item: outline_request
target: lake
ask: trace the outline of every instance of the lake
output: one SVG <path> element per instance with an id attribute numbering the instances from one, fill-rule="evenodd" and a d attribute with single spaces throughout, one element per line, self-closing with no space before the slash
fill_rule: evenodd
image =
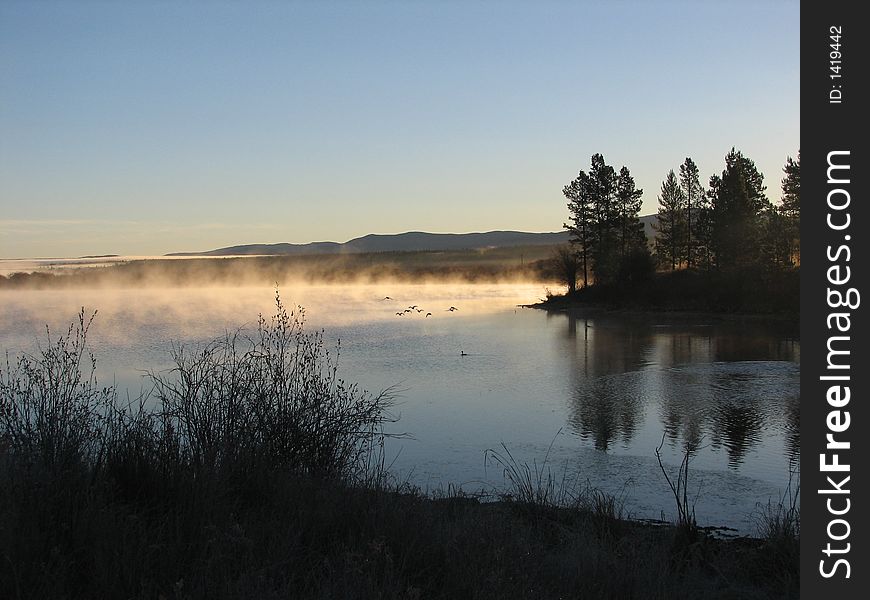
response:
<path id="1" fill-rule="evenodd" d="M 517 306 L 538 301 L 547 293 L 541 284 L 283 286 L 280 292 L 285 305 L 304 305 L 307 329 L 323 329 L 327 347 L 340 343 L 339 376 L 373 392 L 396 387 L 398 420 L 390 429 L 410 437 L 388 440 L 387 453 L 395 477 L 434 492 L 457 488 L 470 492 L 505 488 L 501 466 L 485 459 L 487 450 L 507 447 L 518 461 L 550 468 L 555 476 L 620 495 L 629 514 L 638 518 L 675 518 L 675 503 L 655 455 L 659 444 L 665 467 L 675 474 L 687 445 L 699 446 L 690 463 L 689 492 L 700 525 L 728 526 L 743 534 L 754 534 L 760 506 L 780 501 L 799 462 L 800 343 L 796 325 L 773 320 L 617 313 L 590 311 L 570 316 Z M 12 354 L 46 345 L 45 325 L 55 334 L 63 332 L 82 306 L 99 311 L 89 335 L 101 384 L 113 384 L 133 397 L 148 385 L 147 371 L 170 369 L 172 344 L 199 345 L 241 327 L 255 327 L 258 312 L 270 316 L 274 307 L 274 288 L 210 288 L 0 291 L 0 346 Z"/>

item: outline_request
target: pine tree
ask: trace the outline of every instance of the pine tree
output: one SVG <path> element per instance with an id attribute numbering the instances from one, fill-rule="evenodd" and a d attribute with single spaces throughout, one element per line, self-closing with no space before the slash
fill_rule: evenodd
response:
<path id="1" fill-rule="evenodd" d="M 781 185 L 782 194 L 780 211 L 786 220 L 791 240 L 790 253 L 793 257 L 793 262 L 800 263 L 800 151 L 798 151 L 798 157 L 796 161 L 789 156 L 783 169 L 785 175 L 782 180 Z"/>
<path id="2" fill-rule="evenodd" d="M 705 208 L 706 197 L 699 178 L 699 169 L 692 159 L 688 157 L 680 167 L 680 185 L 685 197 L 685 247 L 686 267 L 691 268 L 696 265 L 698 250 L 698 225 L 700 218 L 700 214 Z"/>
<path id="3" fill-rule="evenodd" d="M 685 245 L 685 196 L 673 170 L 670 170 L 661 188 L 661 193 L 658 199 L 659 207 L 655 228 L 657 232 L 656 241 L 657 251 L 661 259 L 669 261 L 673 271 L 682 262 Z"/>
<path id="4" fill-rule="evenodd" d="M 593 267 L 596 283 L 609 283 L 615 276 L 618 269 L 618 218 L 616 196 L 616 190 L 618 178 L 613 167 L 606 164 L 602 154 L 594 154 L 591 160 L 591 168 L 589 174 L 595 216 L 592 245 Z"/>
<path id="5" fill-rule="evenodd" d="M 695 241 L 693 261 L 698 268 L 709 270 L 714 266 L 713 242 L 712 238 L 713 232 L 713 213 L 709 201 L 709 191 L 706 191 L 704 199 L 699 206 L 696 215 L 695 223 L 693 227 L 695 231 Z"/>
<path id="6" fill-rule="evenodd" d="M 785 214 L 781 207 L 770 206 L 761 216 L 760 223 L 760 256 L 762 264 L 769 268 L 784 268 L 792 266 L 792 237 L 789 219 Z"/>
<path id="7" fill-rule="evenodd" d="M 619 225 L 620 249 L 620 265 L 624 262 L 630 253 L 639 248 L 646 248 L 646 237 L 644 233 L 643 225 L 639 218 L 639 214 L 642 206 L 642 198 L 643 190 L 636 188 L 636 184 L 627 167 L 623 166 L 619 173 L 616 189 L 617 214 Z"/>
<path id="8" fill-rule="evenodd" d="M 563 188 L 563 193 L 568 200 L 569 218 L 570 224 L 566 223 L 562 226 L 571 233 L 570 240 L 576 250 L 579 257 L 583 276 L 583 287 L 588 286 L 589 264 L 591 257 L 594 217 L 594 210 L 591 184 L 588 174 L 581 170 L 576 178 Z"/>
<path id="9" fill-rule="evenodd" d="M 725 158 L 726 167 L 720 178 L 716 176 L 711 177 L 708 195 L 711 203 L 711 243 L 716 266 L 720 268 L 742 267 L 757 263 L 760 257 L 761 216 L 770 205 L 764 193 L 763 176 L 756 168 L 753 162 L 733 148 Z"/>
<path id="10" fill-rule="evenodd" d="M 643 257 L 637 253 L 648 253 L 642 224 L 638 217 L 641 206 L 642 191 L 637 188 L 628 168 L 623 166 L 618 175 L 612 166 L 607 165 L 602 154 L 594 154 L 591 160 L 591 167 L 588 173 L 581 170 L 576 179 L 563 188 L 563 193 L 568 200 L 570 222 L 563 225 L 571 234 L 571 241 L 576 248 L 583 274 L 583 287 L 589 284 L 589 272 L 594 273 L 595 283 L 609 283 L 622 276 L 624 264 L 629 258 L 641 265 Z"/>

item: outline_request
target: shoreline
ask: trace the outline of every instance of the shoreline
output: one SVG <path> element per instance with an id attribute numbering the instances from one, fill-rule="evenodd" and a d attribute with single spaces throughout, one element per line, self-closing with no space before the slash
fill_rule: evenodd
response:
<path id="1" fill-rule="evenodd" d="M 788 324 L 799 325 L 800 315 L 771 313 L 745 312 L 726 312 L 684 309 L 676 308 L 664 308 L 633 306 L 622 306 L 601 302 L 594 302 L 569 300 L 564 296 L 558 296 L 551 300 L 530 304 L 518 305 L 524 308 L 544 310 L 550 313 L 594 313 L 612 315 L 645 316 L 649 315 L 683 317 L 698 317 L 723 321 L 748 321 L 771 320 Z"/>
<path id="2" fill-rule="evenodd" d="M 17 550 L 0 569 L 0 576 L 15 573 L 27 589 L 74 597 L 168 597 L 183 584 L 183 597 L 246 597 L 521 598 L 605 597 L 694 598 L 703 592 L 710 598 L 774 598 L 798 596 L 797 539 L 790 537 L 718 537 L 702 527 L 625 519 L 619 507 L 593 498 L 590 506 L 556 507 L 544 501 L 498 500 L 484 503 L 474 496 L 426 497 L 418 489 L 382 484 L 356 485 L 256 470 L 240 480 L 215 473 L 201 482 L 185 470 L 171 486 L 154 489 L 155 496 L 125 488 L 50 477 L 51 486 L 36 483 L 13 468 L 9 475 L 16 485 L 1 492 L 0 521 L 10 525 L 0 538 L 0 547 Z M 75 526 L 70 532 L 40 524 L 39 518 L 63 489 L 71 496 L 65 506 Z M 44 547 L 53 548 L 55 561 L 49 563 Z M 106 577 L 103 573 L 125 573 L 126 577 Z M 16 592 L 0 583 L 0 592 Z"/>

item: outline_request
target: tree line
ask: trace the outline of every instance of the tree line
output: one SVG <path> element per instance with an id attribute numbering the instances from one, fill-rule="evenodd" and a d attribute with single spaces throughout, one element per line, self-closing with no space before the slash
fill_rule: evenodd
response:
<path id="1" fill-rule="evenodd" d="M 563 226 L 571 232 L 571 247 L 563 250 L 556 256 L 560 271 L 567 274 L 566 278 L 571 292 L 575 288 L 577 276 L 582 275 L 583 287 L 588 286 L 592 276 L 596 282 L 608 282 L 623 278 L 630 278 L 629 269 L 634 259 L 647 260 L 649 252 L 643 227 L 639 217 L 642 201 L 642 189 L 637 188 L 628 168 L 624 166 L 617 173 L 614 167 L 607 165 L 602 154 L 594 154 L 589 172 L 581 170 L 576 178 L 562 189 L 568 201 L 570 223 Z"/>
<path id="2" fill-rule="evenodd" d="M 573 293 L 579 279 L 583 285 L 629 282 L 650 276 L 655 269 L 675 271 L 679 269 L 722 271 L 760 267 L 770 269 L 787 269 L 800 264 L 799 222 L 800 218 L 800 153 L 796 160 L 788 157 L 783 170 L 781 202 L 775 204 L 767 198 L 764 177 L 751 160 L 733 148 L 725 157 L 725 170 L 711 176 L 705 190 L 696 163 L 689 157 L 679 166 L 678 173 L 670 169 L 661 186 L 652 245 L 648 244 L 639 216 L 642 190 L 637 188 L 628 168 L 624 166 L 618 172 L 606 163 L 602 154 L 593 154 L 589 171 L 581 171 L 562 191 L 568 201 L 569 221 L 563 225 L 570 233 L 571 244 L 557 252 L 555 261 L 559 274 Z"/>

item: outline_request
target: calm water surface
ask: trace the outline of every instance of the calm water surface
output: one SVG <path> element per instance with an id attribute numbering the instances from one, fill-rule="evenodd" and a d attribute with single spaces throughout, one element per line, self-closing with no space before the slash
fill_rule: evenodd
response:
<path id="1" fill-rule="evenodd" d="M 284 303 L 305 305 L 307 327 L 324 329 L 328 346 L 340 342 L 339 375 L 373 392 L 397 385 L 399 422 L 392 429 L 413 436 L 388 443 L 394 474 L 431 491 L 460 486 L 468 492 L 505 486 L 499 465 L 485 463 L 485 451 L 506 444 L 519 462 L 541 462 L 547 454 L 554 473 L 624 496 L 626 509 L 635 517 L 674 519 L 674 503 L 654 454 L 664 435 L 663 460 L 675 472 L 687 443 L 701 445 L 691 464 L 689 488 L 700 524 L 729 526 L 743 533 L 754 533 L 760 504 L 779 500 L 789 482 L 789 471 L 797 466 L 799 447 L 799 344 L 796 327 L 760 320 L 728 320 L 705 317 L 632 315 L 599 313 L 572 316 L 516 307 L 537 300 L 546 293 L 541 285 L 370 285 L 282 288 Z M 255 325 L 257 313 L 272 314 L 274 291 L 266 288 L 223 288 L 217 289 L 12 291 L 0 292 L 0 346 L 12 353 L 45 345 L 45 324 L 55 332 L 64 331 L 81 306 L 100 310 L 89 335 L 101 383 L 112 383 L 134 395 L 147 385 L 146 371 L 170 368 L 172 343 L 200 344 L 240 327 Z M 423 309 L 396 316 L 413 304 Z"/>

